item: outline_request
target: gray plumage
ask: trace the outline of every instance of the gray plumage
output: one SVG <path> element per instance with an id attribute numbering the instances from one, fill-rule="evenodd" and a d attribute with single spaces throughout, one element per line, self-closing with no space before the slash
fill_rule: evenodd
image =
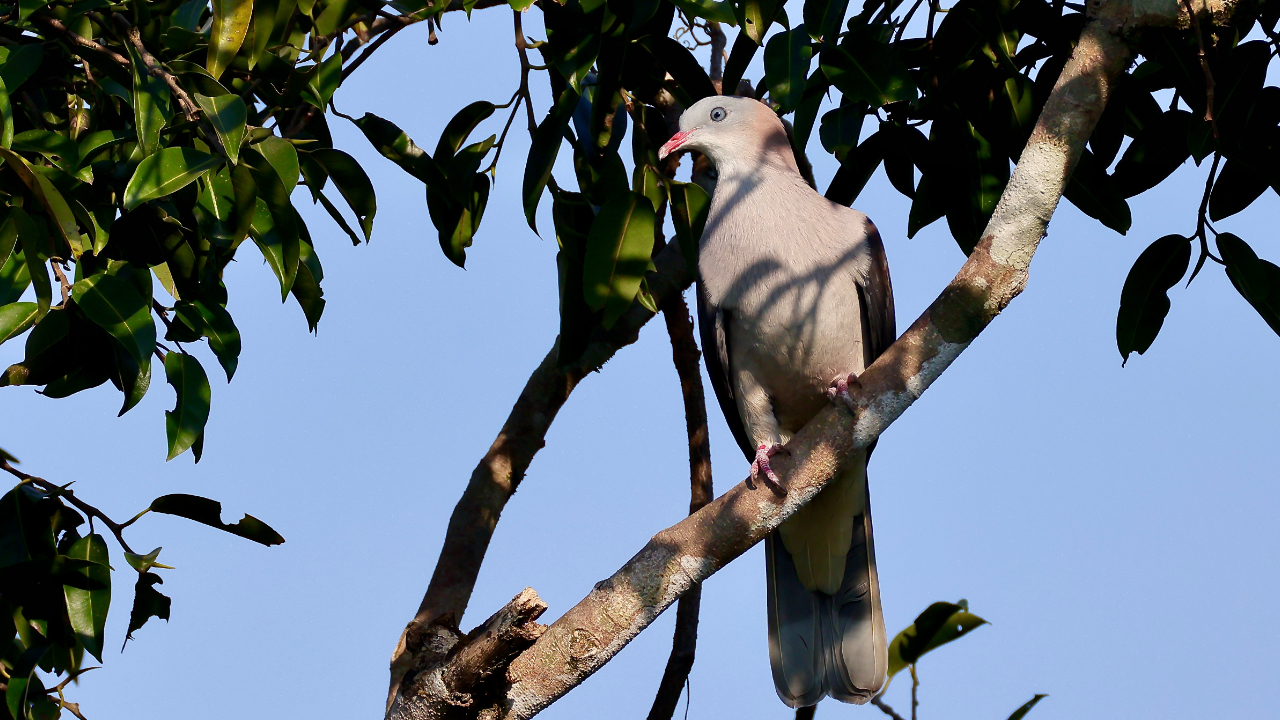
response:
<path id="1" fill-rule="evenodd" d="M 698 320 L 710 378 L 729 426 L 747 458 L 768 474 L 766 449 L 786 442 L 827 403 L 826 390 L 834 379 L 862 371 L 897 337 L 888 268 L 877 230 L 864 214 L 825 199 L 807 184 L 799 172 L 782 123 L 769 108 L 750 98 L 708 97 L 691 106 L 680 118 L 680 133 L 663 148 L 663 155 L 677 149 L 701 150 L 715 165 L 717 180 L 699 250 Z M 846 702 L 865 703 L 882 687 L 888 659 L 876 570 L 864 455 L 766 540 L 770 658 L 776 690 L 788 707 L 810 706 L 827 695 Z"/>

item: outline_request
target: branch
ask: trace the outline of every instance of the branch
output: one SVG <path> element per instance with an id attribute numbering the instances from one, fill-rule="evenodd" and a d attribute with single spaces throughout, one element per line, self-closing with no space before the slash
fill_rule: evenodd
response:
<path id="1" fill-rule="evenodd" d="M 56 493 L 65 498 L 75 507 L 90 517 L 95 517 L 103 522 L 111 531 L 123 549 L 129 553 L 133 552 L 123 537 L 123 530 L 129 523 L 120 524 L 115 522 L 103 512 L 75 497 L 74 491 L 63 487 L 42 478 L 30 475 L 14 467 L 5 458 L 0 458 L 0 468 L 25 482 L 36 486 L 47 492 Z"/>
<path id="2" fill-rule="evenodd" d="M 417 613 L 402 634 L 392 660 L 388 709 L 410 670 L 435 657 L 430 641 L 444 620 L 463 617 L 486 552 L 502 510 L 519 485 L 535 454 L 544 446 L 547 431 L 572 390 L 589 373 L 600 369 L 618 350 L 636 341 L 640 328 L 655 315 L 636 302 L 609 331 L 598 330 L 578 362 L 564 368 L 557 365 L 558 345 L 554 345 L 527 383 L 493 444 L 474 470 L 467 487 L 452 514 L 433 576 Z M 658 271 L 647 275 L 648 285 L 658 305 L 687 288 L 694 279 L 677 244 L 671 243 L 653 259 Z"/>
<path id="3" fill-rule="evenodd" d="M 121 27 L 131 45 L 135 48 L 147 69 L 149 74 L 164 81 L 178 101 L 181 109 L 187 120 L 193 123 L 198 123 L 198 108 L 178 82 L 175 77 L 161 66 L 146 48 L 143 43 L 138 29 L 128 24 L 120 14 L 114 14 L 117 23 L 127 27 Z"/>
<path id="4" fill-rule="evenodd" d="M 39 14 L 32 14 L 31 21 L 44 26 L 55 32 L 62 34 L 75 46 L 71 49 L 78 54 L 82 54 L 77 48 L 89 50 L 105 55 L 117 63 L 126 68 L 131 66 L 129 59 L 90 39 L 85 38 L 71 31 L 57 19 Z"/>
<path id="5" fill-rule="evenodd" d="M 881 695 L 877 695 L 872 698 L 870 702 L 886 714 L 893 718 L 893 720 L 906 720 L 902 716 L 897 713 L 893 708 L 883 701 Z"/>
<path id="6" fill-rule="evenodd" d="M 681 383 L 689 448 L 691 494 L 689 514 L 693 514 L 709 503 L 714 495 L 712 478 L 706 404 L 700 369 L 700 354 L 694 336 L 694 326 L 684 299 L 681 295 L 670 295 L 661 308 L 673 348 L 673 360 Z M 671 720 L 695 659 L 701 585 L 696 585 L 681 597 L 678 604 L 673 646 L 654 702 L 647 720 Z"/>
<path id="7" fill-rule="evenodd" d="M 791 454 L 777 461 L 789 493 L 783 499 L 741 483 L 691 517 L 659 533 L 612 577 L 596 585 L 590 594 L 558 620 L 510 666 L 507 720 L 529 719 L 595 672 L 686 591 L 753 546 L 815 496 L 854 454 L 865 449 L 909 407 L 1025 286 L 1029 264 L 1075 165 L 1113 89 L 1115 79 L 1131 61 L 1132 53 L 1124 38 L 1136 19 L 1122 7 L 1104 4 L 1086 26 L 1043 111 L 979 245 L 953 281 L 906 333 L 861 375 L 854 396 L 847 398 L 854 412 L 826 407 L 788 444 Z"/>

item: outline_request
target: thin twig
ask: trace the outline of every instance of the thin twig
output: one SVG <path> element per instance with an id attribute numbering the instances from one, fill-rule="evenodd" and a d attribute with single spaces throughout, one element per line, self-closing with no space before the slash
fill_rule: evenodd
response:
<path id="1" fill-rule="evenodd" d="M 521 64 L 521 80 L 518 92 L 524 99 L 528 120 L 531 137 L 538 126 L 536 120 L 529 88 L 529 74 L 532 68 L 527 55 L 527 41 L 523 31 L 521 12 L 513 9 L 515 40 L 515 45 L 518 52 Z"/>
<path id="2" fill-rule="evenodd" d="M 400 24 L 392 26 L 364 49 L 358 57 L 344 68 L 341 77 L 343 81 L 361 65 L 365 60 L 388 40 L 401 30 L 414 22 L 405 18 L 397 18 L 404 21 Z"/>
<path id="3" fill-rule="evenodd" d="M 39 14 L 35 14 L 30 17 L 33 22 L 44 26 L 64 36 L 75 45 L 104 55 L 126 68 L 130 67 L 131 63 L 129 59 L 113 51 L 90 39 L 81 36 L 73 32 L 57 19 Z"/>
<path id="4" fill-rule="evenodd" d="M 484 173 L 495 172 L 509 130 L 513 123 L 515 117 L 524 98 L 517 90 L 508 104 L 512 105 L 511 111 L 497 142 L 494 147 L 495 149 L 495 154 L 493 159 L 489 166 L 483 171 Z"/>
<path id="5" fill-rule="evenodd" d="M 197 123 L 199 119 L 199 108 L 180 85 L 175 77 L 161 66 L 154 57 L 146 48 L 142 41 L 139 30 L 133 25 L 123 29 L 128 40 L 138 53 L 147 69 L 149 74 L 164 81 L 176 98 L 183 113 L 187 120 L 193 123 Z M 118 23 L 123 20 L 123 16 L 115 14 Z M 124 24 L 128 25 L 125 19 Z"/>
<path id="6" fill-rule="evenodd" d="M 62 301 L 64 306 L 67 304 L 70 296 L 71 285 L 63 270 L 59 265 L 61 258 L 50 258 L 50 264 L 52 267 L 55 275 L 59 281 L 61 288 Z"/>
<path id="7" fill-rule="evenodd" d="M 73 491 L 41 478 L 30 475 L 12 466 L 7 460 L 0 458 L 0 468 L 17 477 L 24 482 L 29 483 L 47 492 L 56 493 L 65 498 L 75 507 L 91 517 L 95 517 L 107 525 L 123 549 L 133 555 L 133 552 L 123 537 L 123 530 L 125 526 L 115 522 L 104 513 L 96 508 L 76 498 Z"/>
<path id="8" fill-rule="evenodd" d="M 1181 0 L 1187 11 L 1194 30 L 1197 43 L 1199 61 L 1206 81 L 1206 107 L 1204 120 L 1211 124 L 1213 135 L 1215 139 L 1219 137 L 1214 110 L 1214 98 L 1215 82 L 1208 64 L 1198 15 L 1192 8 L 1189 0 Z"/>
<path id="9" fill-rule="evenodd" d="M 884 702 L 881 695 L 877 695 L 872 698 L 870 702 L 884 713 L 896 720 L 906 720 L 902 716 L 895 711 L 891 706 Z"/>
<path id="10" fill-rule="evenodd" d="M 916 1 L 902 20 L 896 32 L 895 41 L 900 41 L 907 26 L 915 13 L 925 0 L 916 0 Z"/>
<path id="11" fill-rule="evenodd" d="M 909 668 L 912 680 L 911 695 L 911 720 L 917 720 L 918 696 L 918 687 L 919 683 L 915 665 L 911 664 Z"/>
<path id="12" fill-rule="evenodd" d="M 1213 161 L 1206 182 L 1198 212 L 1197 227 L 1194 237 L 1199 239 L 1200 247 L 1200 254 L 1196 266 L 1187 282 L 1188 287 L 1204 266 L 1206 259 L 1212 259 L 1220 264 L 1224 264 L 1222 260 L 1210 252 L 1207 240 L 1206 227 L 1212 230 L 1207 218 L 1207 211 L 1212 189 L 1214 185 L 1221 157 L 1220 153 L 1215 152 Z"/>

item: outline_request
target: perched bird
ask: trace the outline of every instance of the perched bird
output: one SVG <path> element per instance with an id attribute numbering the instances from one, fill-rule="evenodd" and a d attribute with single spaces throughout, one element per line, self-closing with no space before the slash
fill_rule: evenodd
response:
<path id="1" fill-rule="evenodd" d="M 875 226 L 864 214 L 825 199 L 802 178 L 782 122 L 768 106 L 746 97 L 711 96 L 694 104 L 681 115 L 678 133 L 660 149 L 659 158 L 684 150 L 697 150 L 709 157 L 718 175 L 698 255 L 698 312 L 705 359 L 722 410 L 751 467 L 751 477 L 783 495 L 768 460 L 825 405 L 832 383 L 862 372 L 896 337 L 891 284 L 883 247 Z M 875 559 L 866 471 L 867 451 L 766 540 L 769 652 L 776 691 L 789 707 L 811 706 L 827 695 L 845 702 L 866 703 L 883 685 L 888 661 Z"/>

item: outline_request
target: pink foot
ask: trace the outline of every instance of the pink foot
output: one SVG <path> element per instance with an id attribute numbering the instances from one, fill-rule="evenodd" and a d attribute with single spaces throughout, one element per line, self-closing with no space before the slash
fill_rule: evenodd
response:
<path id="1" fill-rule="evenodd" d="M 778 478 L 770 466 L 768 459 L 780 452 L 791 454 L 782 444 L 760 444 L 757 449 L 755 459 L 751 466 L 748 482 L 749 487 L 755 488 L 754 481 L 760 479 L 776 496 L 783 497 L 788 493 L 779 483 Z"/>
<path id="2" fill-rule="evenodd" d="M 862 387 L 856 374 L 851 373 L 847 376 L 838 377 L 831 382 L 830 386 L 826 392 L 829 401 L 842 403 L 846 408 L 852 412 L 856 413 L 857 409 L 854 401 L 850 393 L 850 387 L 858 388 Z"/>

